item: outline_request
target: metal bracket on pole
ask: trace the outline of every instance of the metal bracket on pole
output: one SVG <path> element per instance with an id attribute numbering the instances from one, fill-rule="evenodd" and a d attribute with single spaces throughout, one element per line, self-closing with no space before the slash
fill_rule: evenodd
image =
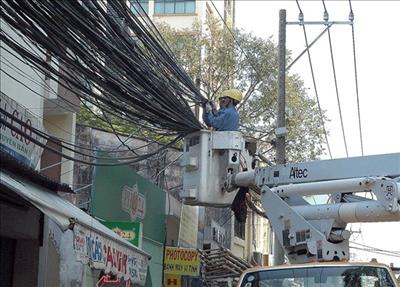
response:
<path id="1" fill-rule="evenodd" d="M 332 25 L 351 25 L 354 23 L 351 21 L 296 21 L 294 22 L 286 22 L 286 25 L 301 25 L 299 26 L 306 25 L 324 25 L 327 27 L 310 43 L 311 44 L 297 56 L 286 68 L 286 70 L 289 70 L 304 54 L 305 53 L 314 45 L 316 41 L 320 39 L 323 34 L 325 34 L 325 32 L 329 30 Z"/>
<path id="2" fill-rule="evenodd" d="M 330 25 L 328 26 L 335 25 L 351 25 L 354 23 L 351 21 L 290 21 L 285 23 L 288 25 Z"/>

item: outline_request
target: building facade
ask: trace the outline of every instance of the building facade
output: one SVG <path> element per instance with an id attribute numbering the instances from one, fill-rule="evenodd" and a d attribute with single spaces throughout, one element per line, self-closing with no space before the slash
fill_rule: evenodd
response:
<path id="1" fill-rule="evenodd" d="M 59 143 L 75 144 L 76 113 L 79 109 L 79 100 L 75 95 L 76 91 L 66 89 L 51 75 L 34 68 L 24 60 L 22 56 L 6 43 L 2 41 L 0 46 L 1 64 L 0 84 L 1 88 L 0 107 L 1 116 L 0 169 L 0 267 L 0 286 L 8 287 L 27 286 L 96 286 L 102 271 L 112 272 L 122 278 L 141 286 L 145 284 L 149 255 L 120 237 L 102 224 L 74 205 L 76 197 L 73 191 L 78 189 L 73 182 L 73 161 L 62 159 L 61 153 L 73 157 L 72 152 L 62 147 Z M 52 65 L 56 60 L 43 53 L 25 38 L 21 38 L 2 18 L 1 23 L 2 34 Z M 32 127 L 46 135 L 46 139 L 35 134 Z"/>

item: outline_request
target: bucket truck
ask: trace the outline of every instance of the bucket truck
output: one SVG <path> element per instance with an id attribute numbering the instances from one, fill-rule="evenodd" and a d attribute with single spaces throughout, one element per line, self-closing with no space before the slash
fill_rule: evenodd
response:
<path id="1" fill-rule="evenodd" d="M 203 130 L 189 135 L 185 138 L 184 153 L 181 164 L 184 169 L 183 187 L 181 196 L 186 204 L 193 205 L 221 207 L 230 206 L 239 187 L 248 187 L 258 191 L 263 209 L 290 263 L 302 263 L 320 261 L 345 261 L 349 259 L 349 244 L 350 232 L 346 229 L 347 223 L 400 221 L 400 153 L 286 164 L 266 167 L 257 167 L 254 160 L 255 152 L 254 144 L 246 140 L 240 132 L 220 132 Z M 325 194 L 329 200 L 320 204 L 310 204 L 305 197 Z M 368 193 L 370 197 L 363 196 Z"/>

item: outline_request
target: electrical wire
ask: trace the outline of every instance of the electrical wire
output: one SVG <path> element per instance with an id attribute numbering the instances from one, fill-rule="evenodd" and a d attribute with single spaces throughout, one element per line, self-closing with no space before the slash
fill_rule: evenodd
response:
<path id="1" fill-rule="evenodd" d="M 9 35 L 3 31 L 1 35 L 3 41 L 9 46 L 41 70 L 50 70 L 50 73 L 67 80 L 74 87 L 84 91 L 83 97 L 87 99 L 88 95 L 98 99 L 102 103 L 101 108 L 110 107 L 118 111 L 129 102 L 131 109 L 133 102 L 140 105 L 135 106 L 136 118 L 143 118 L 157 127 L 164 126 L 172 119 L 176 120 L 166 129 L 182 131 L 177 126 L 183 122 L 196 129 L 201 127 L 195 119 L 191 111 L 189 116 L 183 112 L 190 110 L 182 96 L 191 97 L 198 102 L 204 101 L 197 93 L 189 94 L 188 91 L 194 84 L 190 82 L 188 77 L 171 59 L 168 55 L 148 32 L 141 25 L 139 20 L 134 16 L 127 14 L 128 9 L 118 1 L 109 1 L 108 5 L 127 23 L 132 24 L 129 28 L 136 29 L 136 37 L 141 38 L 143 46 L 135 45 L 116 21 L 110 17 L 104 7 L 105 1 L 100 3 L 88 1 L 80 4 L 76 1 L 57 2 L 53 1 L 42 1 L 38 3 L 16 3 L 10 0 L 2 2 L 1 14 L 7 23 L 17 29 L 32 42 L 36 42 L 42 48 L 42 52 L 48 51 L 62 63 L 69 68 L 63 75 L 34 55 L 11 40 Z M 95 96 L 91 89 L 85 89 L 77 79 L 78 71 L 83 73 L 84 77 L 90 79 L 94 87 L 102 93 L 103 97 Z M 155 90 L 154 84 L 156 80 L 153 75 L 158 76 L 164 94 L 169 91 L 174 96 L 169 99 L 169 105 L 165 105 L 167 97 L 160 97 L 161 89 Z M 169 120 L 165 113 L 160 113 L 159 104 L 168 112 Z M 142 95 L 141 99 L 133 100 L 130 92 L 135 96 Z M 178 111 L 170 108 L 178 104 L 182 107 Z M 136 77 L 140 72 L 141 78 L 133 78 L 131 72 L 136 72 Z M 119 106 L 110 99 L 123 100 Z M 60 47 L 67 47 L 74 52 L 72 53 Z M 125 109 L 124 116 L 133 111 Z M 144 73 L 147 77 L 143 77 L 144 68 L 151 72 Z M 150 99 L 156 101 L 156 105 L 149 103 Z M 109 39 L 117 40 L 115 46 Z M 146 79 L 153 81 L 151 87 Z M 95 29 L 96 25 L 101 27 L 100 31 Z M 133 115 L 129 114 L 129 120 L 133 120 Z M 129 87 L 125 78 L 133 81 L 129 82 Z M 151 112 L 158 117 L 150 117 Z M 116 74 L 123 77 L 115 79 Z M 68 15 L 73 18 L 66 21 Z M 142 85 L 131 85 L 138 84 L 140 79 Z M 104 61 L 109 65 L 101 65 Z M 33 20 L 36 25 L 30 25 Z M 179 81 L 174 81 L 174 75 Z M 140 92 L 137 86 L 143 88 Z M 169 87 L 162 83 L 169 83 Z M 111 72 L 109 68 L 116 69 Z M 143 95 L 143 90 L 148 92 Z M 43 31 L 35 27 L 40 27 Z"/>
<path id="2" fill-rule="evenodd" d="M 96 150 L 86 148 L 82 146 L 76 145 L 75 143 L 67 141 L 63 139 L 56 139 L 51 135 L 44 131 L 41 131 L 30 126 L 25 123 L 21 122 L 18 118 L 12 115 L 7 112 L 1 107 L 0 109 L 0 113 L 4 114 L 6 118 L 4 120 L 8 118 L 12 121 L 19 123 L 25 128 L 32 132 L 33 131 L 36 135 L 40 136 L 46 140 L 46 141 L 50 139 L 54 144 L 59 145 L 60 142 L 62 147 L 67 147 L 63 145 L 65 145 L 83 150 L 89 150 L 93 152 Z M 5 71 L 2 72 L 5 74 L 26 87 L 28 89 L 35 93 L 37 93 L 25 84 L 13 77 Z M 7 98 L 10 99 L 8 96 L 1 92 L 3 98 L 7 103 Z M 128 150 L 134 152 L 134 150 L 142 148 L 146 146 L 141 146 L 134 149 L 131 148 Z M 27 135 L 18 129 L 18 133 L 23 136 Z M 77 151 L 70 148 L 66 148 L 75 153 L 81 153 Z M 153 141 L 148 144 L 155 143 L 161 144 L 156 141 Z M 118 152 L 126 152 L 126 150 L 115 151 Z M 131 159 L 132 157 L 127 158 L 121 158 L 124 159 Z M 29 111 L 35 115 L 33 112 Z M 39 93 L 36 94 L 40 95 Z M 71 135 L 73 134 L 68 133 Z M 162 137 L 158 138 L 161 139 Z"/>
<path id="3" fill-rule="evenodd" d="M 332 155 L 329 143 L 326 129 L 324 120 L 320 103 L 319 96 L 316 84 L 315 76 L 312 62 L 311 58 L 310 47 L 308 41 L 308 39 L 306 29 L 304 24 L 301 24 L 302 27 L 305 40 L 307 52 L 309 63 L 311 74 L 312 77 L 314 90 L 316 97 L 319 113 L 324 135 L 328 150 L 330 158 L 332 159 Z M 296 0 L 297 5 L 299 10 L 299 14 L 299 18 L 303 19 L 305 18 L 300 16 L 304 14 L 303 13 L 299 3 L 298 0 Z M 329 27 L 326 28 L 329 29 Z"/>
<path id="4" fill-rule="evenodd" d="M 145 144 L 134 148 L 130 147 L 130 149 L 126 150 L 120 150 L 118 149 L 122 146 L 121 144 L 115 148 L 113 145 L 111 150 L 107 149 L 102 151 L 106 151 L 108 153 L 125 153 L 134 150 L 136 150 L 144 148 L 150 145 L 155 143 L 160 144 L 154 141 L 151 141 Z M 40 169 L 40 172 L 53 167 L 57 165 L 62 164 L 68 161 L 70 161 L 68 158 L 67 160 L 63 160 L 59 162 L 45 167 Z M 77 168 L 79 167 L 75 166 L 73 168 L 61 174 L 61 176 L 68 173 L 72 172 Z M 97 149 L 85 148 L 79 146 L 80 149 L 83 149 L 88 150 L 94 153 L 94 152 L 98 151 Z M 119 160 L 125 160 L 128 159 L 120 156 L 117 156 L 118 161 Z M 124 142 L 127 143 L 128 140 L 132 138 L 130 136 L 126 138 Z M 151 169 L 155 166 L 152 166 L 144 168 L 145 169 Z M 101 157 L 96 157 L 97 159 Z M 107 158 L 102 158 L 105 159 L 109 159 Z M 142 170 L 138 170 L 136 171 L 140 171 Z"/>
<path id="5" fill-rule="evenodd" d="M 213 0 L 210 1 L 220 18 L 227 30 L 230 34 L 235 42 L 237 46 L 241 51 L 245 57 L 248 61 L 249 65 L 251 66 L 258 78 L 258 79 L 262 79 L 263 78 L 255 67 L 254 63 L 253 62 L 246 52 L 245 52 L 241 46 L 240 42 L 239 42 L 231 29 L 228 25 L 219 11 L 215 5 Z M 250 93 L 246 96 L 245 96 L 238 107 L 238 109 L 244 105 L 250 97 L 251 93 Z"/>
<path id="6" fill-rule="evenodd" d="M 377 251 L 382 252 L 389 253 L 393 254 L 398 255 L 400 256 L 400 251 L 387 250 L 381 249 L 374 247 L 363 244 L 358 243 L 353 241 L 350 241 L 350 243 L 355 245 L 360 246 L 369 250 L 373 251 Z"/>
<path id="7" fill-rule="evenodd" d="M 107 123 L 120 140 L 121 144 L 125 145 L 114 128 L 111 116 L 162 137 L 170 137 L 172 141 L 155 152 L 158 152 L 175 143 L 188 134 L 202 128 L 189 107 L 188 101 L 199 104 L 206 101 L 190 78 L 176 62 L 169 48 L 148 16 L 139 18 L 121 1 L 80 1 L 76 0 L 66 1 L 20 1 L 6 0 L 1 2 L 0 14 L 7 27 L 1 30 L 0 39 L 4 44 L 2 48 L 16 58 L 34 69 L 35 73 L 45 75 L 79 98 L 82 104 L 98 108 L 100 115 L 90 110 L 95 116 Z M 35 134 L 35 143 L 44 148 L 43 140 L 54 141 L 44 132 L 26 127 L 31 134 Z M 62 148 L 93 159 L 100 159 L 90 154 L 80 152 L 75 148 L 86 149 L 62 140 L 60 143 Z M 7 67 L 1 67 L 2 72 L 35 94 L 39 93 L 7 72 Z M 156 153 L 145 154 L 122 158 L 130 162 L 144 159 Z M 28 139 L 29 135 L 14 129 L 14 131 Z M 36 82 L 40 87 L 51 88 L 44 84 Z M 93 164 L 93 160 L 80 163 Z M 65 158 L 76 159 L 61 153 Z M 15 34 L 23 40 L 17 40 Z M 69 100 L 57 95 L 62 100 Z M 2 121 L 7 126 L 7 119 Z M 132 153 L 136 151 L 128 147 Z M 48 55 L 45 60 L 42 55 Z"/>
<path id="8" fill-rule="evenodd" d="M 211 1 L 212 4 L 217 13 L 222 21 L 226 28 L 229 32 L 239 48 L 249 62 L 249 64 L 252 68 L 258 77 L 259 78 L 261 79 L 260 74 L 253 63 L 250 58 L 247 54 L 242 48 L 240 43 L 232 31 L 223 18 L 221 14 L 215 5 L 213 1 Z M 320 104 L 315 82 L 315 77 L 313 77 L 314 83 L 314 89 L 316 93 L 317 101 L 318 106 L 320 114 L 320 118 L 322 122 L 323 130 L 325 139 L 330 157 L 331 158 L 333 157 L 332 156 L 325 125 L 323 118 L 322 111 Z M 238 108 L 239 109 L 244 106 L 244 105 L 249 98 L 251 94 L 250 92 L 248 95 L 244 97 Z M 313 45 L 327 30 L 329 33 L 329 27 L 331 26 L 329 26 L 310 44 Z M 289 69 L 292 66 L 297 59 L 293 62 L 289 65 Z M 311 70 L 312 68 L 311 60 L 310 58 Z M 311 53 L 307 49 L 308 54 Z M 347 150 L 347 144 L 346 146 L 346 152 Z"/>
<path id="9" fill-rule="evenodd" d="M 21 120 L 2 109 L 0 109 L 0 113 L 3 114 L 0 118 L 1 125 L 20 135 L 34 144 L 40 147 L 48 150 L 67 159 L 84 164 L 99 166 L 115 166 L 133 164 L 157 154 L 163 150 L 171 146 L 181 139 L 180 137 L 175 138 L 175 139 L 166 145 L 161 147 L 155 151 L 141 156 L 119 158 L 120 162 L 116 163 L 105 162 L 110 159 L 106 157 L 100 157 L 82 153 L 79 151 L 72 149 L 65 145 L 64 145 L 57 140 L 49 136 L 43 132 L 27 124 Z M 68 150 L 86 157 L 92 158 L 92 161 L 88 161 L 76 158 L 47 145 L 44 143 L 43 139 L 51 142 L 60 146 L 64 149 Z M 10 121 L 14 121 L 21 126 L 18 128 L 11 123 L 6 119 L 10 119 Z M 22 128 L 31 132 L 30 134 L 24 132 Z M 36 135 L 34 137 L 32 133 Z"/>
<path id="10" fill-rule="evenodd" d="M 393 253 L 389 252 L 384 252 L 376 250 L 365 248 L 353 246 L 348 247 L 351 249 L 354 249 L 364 251 L 366 252 L 378 254 L 388 256 L 400 258 L 400 254 Z"/>
<path id="11" fill-rule="evenodd" d="M 49 92 L 51 92 L 57 96 L 57 94 L 52 88 L 47 85 L 45 85 L 32 78 L 26 73 L 24 72 L 15 65 L 10 62 L 4 57 L 2 56 L 2 60 L 5 61 L 5 65 L 9 67 L 17 73 L 27 79 L 36 84 L 40 87 Z M 46 122 L 47 122 L 51 125 L 61 130 L 65 133 L 74 136 L 74 135 L 50 121 L 36 114 L 31 111 L 32 114 L 38 118 L 44 119 L 42 120 Z M 115 131 L 114 127 L 113 126 L 110 122 L 106 116 L 107 122 L 110 126 L 116 136 L 120 141 L 122 145 L 126 146 L 124 142 L 122 142 L 119 136 Z M 64 109 L 65 109 L 65 107 L 60 105 L 57 101 L 55 103 L 57 107 Z M 46 97 L 40 93 L 36 93 L 36 94 L 45 99 L 46 99 Z M 136 152 L 129 147 L 128 146 L 128 150 L 136 154 Z M 76 111 L 69 110 L 67 109 L 69 112 L 73 113 Z M 64 98 L 59 95 L 58 96 L 60 98 Z M 10 75 L 6 72 L 5 71 L 6 75 Z M 69 101 L 65 99 L 63 99 L 67 102 Z M 67 92 L 66 90 L 65 93 Z"/>
<path id="12" fill-rule="evenodd" d="M 339 113 L 340 120 L 341 124 L 342 134 L 345 148 L 346 156 L 347 157 L 349 157 L 345 132 L 342 113 L 340 100 L 339 95 L 337 80 L 335 64 L 332 45 L 332 41 L 331 37 L 330 28 L 328 28 L 328 36 L 330 51 L 332 67 L 333 76 L 334 80 L 336 95 Z M 328 12 L 326 8 L 325 1 L 323 0 L 322 1 L 324 9 L 324 21 L 328 21 L 329 20 L 329 16 Z"/>
<path id="13" fill-rule="evenodd" d="M 52 126 L 56 128 L 66 134 L 71 135 L 69 136 L 74 136 L 71 132 L 58 125 L 42 116 L 41 116 L 33 111 L 31 110 L 35 108 L 29 107 L 31 108 L 26 108 L 31 114 L 47 123 Z M 40 96 L 43 97 L 45 97 L 44 96 L 38 93 L 36 94 Z M 60 105 L 56 103 L 57 106 L 61 108 L 62 108 L 61 105 Z M 43 107 L 39 107 L 41 108 L 37 108 L 38 110 L 43 109 Z M 7 98 L 3 98 L 3 101 L 4 99 L 7 103 Z M 8 73 L 5 72 L 5 73 L 8 77 Z M 6 63 L 5 63 L 6 65 L 8 64 Z M 8 104 L 10 104 L 9 101 Z M 38 85 L 40 86 L 39 83 Z"/>
<path id="14" fill-rule="evenodd" d="M 362 133 L 361 118 L 360 105 L 359 96 L 358 75 L 357 71 L 356 50 L 355 38 L 354 23 L 354 13 L 352 9 L 352 7 L 351 0 L 349 0 L 349 5 L 350 9 L 349 16 L 349 20 L 351 21 L 352 35 L 353 53 L 354 67 L 355 85 L 356 93 L 357 105 L 358 117 L 359 131 L 360 141 L 361 151 L 361 155 L 364 156 L 363 138 Z"/>

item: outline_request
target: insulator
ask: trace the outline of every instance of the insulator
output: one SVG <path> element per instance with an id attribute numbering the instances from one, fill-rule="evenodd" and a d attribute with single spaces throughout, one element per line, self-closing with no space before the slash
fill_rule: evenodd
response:
<path id="1" fill-rule="evenodd" d="M 349 16 L 349 20 L 353 22 L 354 20 L 354 15 L 353 11 L 350 11 Z"/>
<path id="2" fill-rule="evenodd" d="M 301 12 L 300 11 L 298 18 L 299 22 L 302 22 L 300 23 L 304 22 L 304 14 Z"/>
<path id="3" fill-rule="evenodd" d="M 324 11 L 323 18 L 324 21 L 328 21 L 329 19 L 329 15 L 327 11 Z"/>

